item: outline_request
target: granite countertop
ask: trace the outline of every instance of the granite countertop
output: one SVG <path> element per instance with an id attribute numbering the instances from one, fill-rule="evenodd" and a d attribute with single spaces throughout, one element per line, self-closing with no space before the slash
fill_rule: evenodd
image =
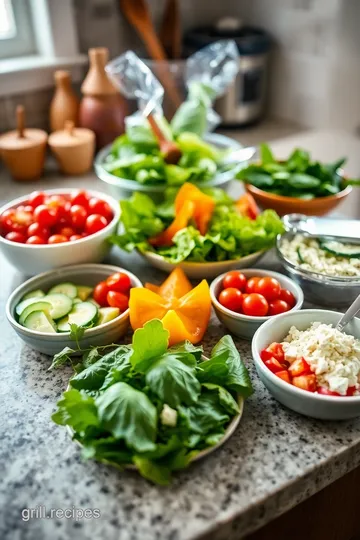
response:
<path id="1" fill-rule="evenodd" d="M 176 476 L 172 486 L 167 488 L 152 485 L 133 472 L 121 471 L 92 461 L 82 462 L 78 448 L 65 430 L 51 422 L 50 417 L 70 375 L 70 369 L 48 372 L 50 358 L 33 351 L 22 343 L 5 320 L 4 305 L 9 294 L 25 277 L 17 273 L 1 258 L 0 310 L 1 338 L 0 364 L 1 368 L 0 388 L 1 402 L 0 429 L 0 537 L 4 540 L 58 540 L 102 538 L 108 540 L 151 540 L 238 539 L 266 523 L 324 487 L 360 464 L 360 421 L 324 422 L 308 419 L 286 409 L 272 398 L 257 377 L 250 353 L 250 343 L 239 339 L 235 341 L 253 379 L 255 394 L 246 402 L 243 418 L 233 437 L 220 449 Z M 39 183 L 30 185 L 12 183 L 4 172 L 0 177 L 2 202 L 27 193 L 31 189 L 72 186 L 103 189 L 93 173 L 81 178 L 63 178 L 51 172 Z M 102 517 L 89 519 L 22 519 L 22 510 L 39 506 L 49 509 L 99 509 Z M 115 248 L 109 260 L 135 272 L 141 280 L 160 282 L 164 275 L 147 266 L 138 255 L 125 256 Z M 226 331 L 213 315 L 203 344 L 207 353 Z M 274 254 L 270 252 L 257 266 L 278 269 Z"/>

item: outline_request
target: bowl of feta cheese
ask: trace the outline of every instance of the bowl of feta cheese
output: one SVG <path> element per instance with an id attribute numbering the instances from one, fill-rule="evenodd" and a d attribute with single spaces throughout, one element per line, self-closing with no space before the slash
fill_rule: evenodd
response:
<path id="1" fill-rule="evenodd" d="M 255 333 L 252 343 L 252 353 L 258 375 L 263 383 L 275 399 L 290 409 L 307 416 L 325 420 L 344 420 L 360 416 L 360 319 L 355 317 L 342 333 L 335 328 L 343 313 L 325 310 L 307 309 L 300 311 L 288 312 L 267 321 Z"/>
<path id="2" fill-rule="evenodd" d="M 286 273 L 300 285 L 307 301 L 334 308 L 350 305 L 360 293 L 360 245 L 348 244 L 332 241 L 323 241 L 292 232 L 288 232 L 278 237 L 276 247 L 277 255 Z"/>

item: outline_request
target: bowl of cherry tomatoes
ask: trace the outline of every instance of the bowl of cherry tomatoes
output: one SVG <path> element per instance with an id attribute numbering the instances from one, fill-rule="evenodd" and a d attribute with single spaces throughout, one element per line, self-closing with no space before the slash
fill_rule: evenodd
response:
<path id="1" fill-rule="evenodd" d="M 73 264 L 101 262 L 111 249 L 111 245 L 106 239 L 116 231 L 120 213 L 118 201 L 103 193 L 91 190 L 54 189 L 43 191 L 35 191 L 26 196 L 13 200 L 0 208 L 0 249 L 11 264 L 24 274 L 33 275 L 56 268 Z"/>
<path id="2" fill-rule="evenodd" d="M 210 288 L 211 300 L 218 318 L 232 333 L 241 338 L 250 339 L 261 325 L 270 318 L 288 311 L 301 309 L 304 299 L 303 291 L 296 282 L 280 273 L 267 270 L 255 269 L 244 269 L 231 271 L 220 275 L 211 283 Z"/>

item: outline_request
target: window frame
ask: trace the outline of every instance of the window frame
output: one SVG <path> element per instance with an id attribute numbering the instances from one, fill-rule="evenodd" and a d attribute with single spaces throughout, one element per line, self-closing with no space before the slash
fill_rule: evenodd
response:
<path id="1" fill-rule="evenodd" d="M 38 52 L 34 33 L 33 22 L 29 1 L 27 0 L 8 0 L 12 9 L 16 30 L 16 35 L 8 38 L 0 39 L 0 60 L 35 54 Z"/>

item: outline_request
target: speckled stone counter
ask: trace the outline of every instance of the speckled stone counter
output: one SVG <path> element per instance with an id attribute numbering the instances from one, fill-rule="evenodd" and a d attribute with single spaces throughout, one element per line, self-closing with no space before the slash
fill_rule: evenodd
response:
<path id="1" fill-rule="evenodd" d="M 236 340 L 237 347 L 249 369 L 256 392 L 246 403 L 243 418 L 234 435 L 221 449 L 177 475 L 172 486 L 167 488 L 152 485 L 133 472 L 122 472 L 92 461 L 82 462 L 78 446 L 71 441 L 67 431 L 52 423 L 50 417 L 70 375 L 70 369 L 48 372 L 50 358 L 35 352 L 25 346 L 12 330 L 5 319 L 4 304 L 9 294 L 25 277 L 17 273 L 1 258 L 0 300 L 1 304 L 0 356 L 0 539 L 5 540 L 88 540 L 92 539 L 115 540 L 192 540 L 197 539 L 238 540 L 324 487 L 360 464 L 360 420 L 340 423 L 314 421 L 291 412 L 272 399 L 257 377 L 251 358 L 249 341 Z M 3 173 L 0 181 L 1 200 L 5 201 L 40 187 L 78 186 L 103 189 L 93 175 L 80 179 L 64 179 L 50 173 L 41 183 L 29 185 L 11 183 Z M 76 520 L 63 518 L 22 520 L 22 510 L 45 504 L 47 513 L 52 509 L 99 509 L 102 517 Z M 112 263 L 122 265 L 134 272 L 143 280 L 161 281 L 165 276 L 150 268 L 136 255 L 125 256 L 115 248 L 110 259 Z M 207 352 L 226 331 L 213 316 L 203 344 Z M 273 254 L 268 254 L 257 266 L 277 268 Z"/>

